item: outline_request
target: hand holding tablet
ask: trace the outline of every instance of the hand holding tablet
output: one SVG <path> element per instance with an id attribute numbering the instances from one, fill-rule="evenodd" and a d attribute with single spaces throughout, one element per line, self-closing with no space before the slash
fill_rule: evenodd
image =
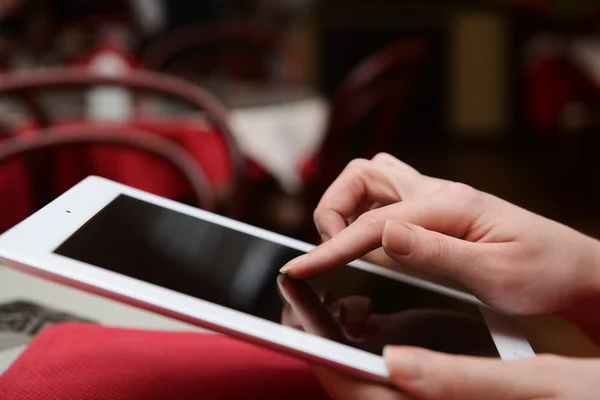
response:
<path id="1" fill-rule="evenodd" d="M 322 273 L 381 246 L 390 257 L 403 265 L 417 270 L 446 276 L 467 286 L 482 300 L 500 309 L 520 314 L 556 313 L 570 319 L 600 344 L 600 251 L 598 242 L 569 228 L 519 208 L 500 199 L 466 186 L 424 176 L 409 166 L 386 154 L 380 154 L 372 160 L 354 160 L 326 193 L 314 214 L 316 224 L 326 242 L 308 255 L 292 261 L 281 270 L 293 277 L 306 278 Z M 421 350 L 390 347 L 386 358 L 393 382 L 418 399 L 523 398 L 553 397 L 560 398 L 593 398 L 598 387 L 592 376 L 600 372 L 600 361 L 577 362 L 573 360 L 543 357 L 511 363 L 439 355 Z M 319 369 L 319 376 L 332 393 L 345 393 L 344 398 L 369 399 L 362 394 L 379 391 L 380 397 L 398 398 L 399 394 L 383 392 L 378 388 L 334 376 Z M 416 368 L 423 373 L 417 379 L 409 373 Z M 571 384 L 564 381 L 572 376 Z"/>
<path id="2" fill-rule="evenodd" d="M 0 259 L 8 266 L 210 329 L 221 332 L 362 378 L 389 383 L 389 372 L 380 353 L 386 344 L 417 344 L 436 349 L 444 342 L 444 350 L 454 353 L 473 354 L 465 343 L 478 343 L 486 346 L 486 354 L 507 359 L 533 356 L 533 351 L 514 320 L 485 306 L 472 295 L 359 261 L 353 262 L 304 282 L 318 297 L 327 293 L 332 304 L 348 303 L 348 299 L 362 298 L 373 304 L 368 318 L 370 333 L 370 341 L 353 340 L 348 323 L 344 324 L 345 335 L 324 337 L 316 331 L 299 330 L 281 323 L 285 304 L 278 282 L 279 269 L 289 261 L 311 250 L 313 246 L 99 178 L 88 178 L 22 223 L 0 237 Z M 455 319 L 442 319 L 428 340 L 417 343 L 405 327 L 412 324 L 396 322 L 428 310 L 457 313 L 485 327 L 464 336 L 448 333 L 460 331 Z"/>
<path id="3" fill-rule="evenodd" d="M 489 337 L 487 326 L 482 320 L 460 312 L 431 308 L 426 308 L 379 314 L 365 309 L 364 303 L 371 300 L 367 297 L 344 297 L 334 303 L 326 304 L 306 282 L 294 280 L 281 275 L 278 279 L 278 288 L 285 305 L 282 314 L 282 324 L 342 343 L 349 343 L 353 346 L 377 354 L 381 354 L 385 346 L 397 344 L 422 347 L 442 352 L 491 357 L 497 357 L 498 353 Z M 371 304 L 370 308 L 375 309 L 375 305 Z"/>
<path id="4" fill-rule="evenodd" d="M 390 155 L 380 154 L 372 160 L 354 160 L 326 192 L 314 213 L 316 227 L 328 240 L 305 256 L 286 265 L 281 270 L 293 278 L 304 279 L 316 276 L 362 256 L 368 252 L 382 247 L 390 257 L 402 265 L 416 270 L 447 277 L 461 283 L 485 303 L 499 310 L 516 315 L 562 314 L 575 317 L 580 315 L 581 299 L 594 299 L 600 308 L 600 245 L 598 241 L 568 227 L 525 210 L 496 197 L 462 184 L 425 176 Z M 600 327 L 595 327 L 597 320 L 590 320 L 585 329 L 595 331 L 600 335 Z"/>
<path id="5" fill-rule="evenodd" d="M 418 399 L 459 398 L 536 398 L 567 393 L 575 398 L 592 398 L 599 363 L 537 357 L 509 314 L 563 313 L 599 339 L 600 321 L 593 310 L 600 300 L 599 245 L 593 239 L 466 186 L 422 176 L 412 168 L 385 154 L 371 161 L 356 162 L 331 186 L 315 213 L 316 224 L 326 242 L 316 247 L 99 178 L 88 178 L 43 209 L 0 237 L 0 259 L 11 267 L 214 330 L 310 361 L 330 394 L 343 399 L 404 398 L 392 385 Z M 413 268 L 450 277 L 470 288 L 476 296 L 354 259 L 382 245 L 390 257 Z M 573 380 L 557 379 L 562 374 L 571 375 L 584 384 L 568 387 Z M 541 379 L 553 379 L 553 385 L 544 386 Z"/>

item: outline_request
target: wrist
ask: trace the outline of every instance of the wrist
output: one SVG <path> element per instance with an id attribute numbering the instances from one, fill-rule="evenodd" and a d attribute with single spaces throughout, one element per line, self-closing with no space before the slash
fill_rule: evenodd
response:
<path id="1" fill-rule="evenodd" d="M 585 272 L 584 276 L 588 277 L 585 284 L 583 293 L 586 298 L 597 303 L 600 302 L 600 241 L 587 236 L 588 244 L 587 251 L 589 254 L 583 266 Z"/>
<path id="2" fill-rule="evenodd" d="M 567 309 L 560 313 L 561 316 L 575 325 L 585 333 L 600 346 L 600 241 L 587 237 L 584 250 L 580 253 L 582 257 L 577 268 L 582 270 L 581 282 L 574 296 L 572 303 Z"/>

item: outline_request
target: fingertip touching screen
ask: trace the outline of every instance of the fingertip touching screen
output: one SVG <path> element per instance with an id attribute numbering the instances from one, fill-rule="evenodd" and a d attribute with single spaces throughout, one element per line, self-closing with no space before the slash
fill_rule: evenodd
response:
<path id="1" fill-rule="evenodd" d="M 450 353 L 498 357 L 498 353 L 478 306 L 359 269 L 344 266 L 310 281 L 295 281 L 278 273 L 283 264 L 303 253 L 286 246 L 125 195 L 120 195 L 99 212 L 56 249 L 56 254 L 249 314 L 259 318 L 288 326 L 379 355 L 386 344 L 397 344 L 419 346 Z"/>

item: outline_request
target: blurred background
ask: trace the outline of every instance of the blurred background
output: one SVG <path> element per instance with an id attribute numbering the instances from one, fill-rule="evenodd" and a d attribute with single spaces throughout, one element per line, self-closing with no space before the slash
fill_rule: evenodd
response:
<path id="1" fill-rule="evenodd" d="M 318 242 L 311 213 L 326 188 L 353 157 L 370 158 L 380 152 L 389 152 L 428 175 L 464 182 L 600 238 L 600 167 L 596 155 L 600 150 L 600 0 L 116 0 L 0 0 L 0 232 L 7 230 L 87 176 L 94 174 L 310 242 Z M 38 303 L 79 316 L 110 324 L 182 329 L 185 325 L 0 268 L 0 300 L 9 301 L 5 320 L 30 321 Z M 547 349 L 564 354 L 591 354 L 580 339 L 568 340 L 564 330 L 553 326 L 527 332 L 536 350 Z M 29 332 L 25 338 L 10 336 L 9 344 L 28 342 Z M 43 310 L 44 317 L 64 314 Z M 36 303 L 13 303 L 18 298 Z"/>
<path id="2" fill-rule="evenodd" d="M 409 0 L 205 0 L 198 2 L 181 0 L 3 0 L 0 9 L 0 231 L 9 228 L 89 174 L 99 175 L 308 241 L 316 241 L 311 213 L 322 192 L 350 159 L 388 151 L 426 174 L 467 183 L 593 235 L 600 235 L 600 168 L 595 156 L 600 149 L 600 43 L 597 32 L 600 3 L 596 0 Z"/>

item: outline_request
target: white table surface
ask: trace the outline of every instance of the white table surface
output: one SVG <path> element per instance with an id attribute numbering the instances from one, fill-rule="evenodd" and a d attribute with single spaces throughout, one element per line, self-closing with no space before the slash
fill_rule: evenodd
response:
<path id="1" fill-rule="evenodd" d="M 105 325 L 122 327 L 158 330 L 208 332 L 200 328 L 107 299 L 50 282 L 12 270 L 0 265 L 0 303 L 6 303 L 16 300 L 25 300 L 89 319 Z M 17 346 L 0 352 L 0 374 L 2 374 L 26 347 L 26 343 L 17 337 L 8 337 L 6 333 L 2 339 Z"/>
<path id="2" fill-rule="evenodd" d="M 0 266 L 0 303 L 5 303 L 14 300 L 27 300 L 87 318 L 106 325 L 137 328 L 176 330 L 196 330 L 196 327 L 142 310 L 94 295 L 60 285 L 34 277 Z"/>
<path id="3" fill-rule="evenodd" d="M 257 161 L 278 180 L 282 188 L 292 195 L 302 187 L 302 182 L 298 173 L 300 165 L 313 153 L 319 148 L 327 128 L 329 109 L 326 101 L 318 96 L 270 105 L 232 109 L 229 114 L 230 122 L 234 134 L 244 154 Z"/>
<path id="4" fill-rule="evenodd" d="M 18 346 L 4 351 L 0 351 L 0 375 L 2 375 L 26 349 L 28 345 L 20 345 Z"/>
<path id="5" fill-rule="evenodd" d="M 253 106 L 231 107 L 228 112 L 228 120 L 234 136 L 238 143 L 241 153 L 256 161 L 277 179 L 283 190 L 295 195 L 301 188 L 302 184 L 298 169 L 320 146 L 326 133 L 330 110 L 327 100 L 317 95 L 311 95 L 278 102 L 263 103 Z M 183 111 L 178 105 L 171 104 L 155 103 L 146 112 L 153 116 L 179 115 L 195 121 L 200 125 L 207 123 L 203 117 L 196 112 Z"/>

